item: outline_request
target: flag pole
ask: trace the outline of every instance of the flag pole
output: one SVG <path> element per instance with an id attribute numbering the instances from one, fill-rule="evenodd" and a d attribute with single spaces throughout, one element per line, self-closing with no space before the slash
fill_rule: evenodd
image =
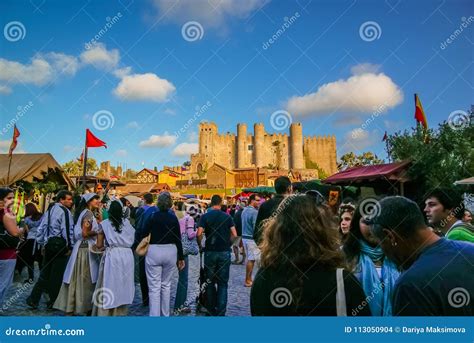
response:
<path id="1" fill-rule="evenodd" d="M 87 157 L 88 153 L 87 142 L 87 129 L 86 132 L 86 136 L 84 149 L 83 174 L 82 187 L 83 185 L 83 192 L 85 192 L 86 188 L 86 184 L 87 166 Z"/>
<path id="2" fill-rule="evenodd" d="M 12 156 L 14 154 L 10 154 L 9 159 L 8 169 L 7 174 L 7 183 L 6 181 L 7 186 L 10 186 L 10 172 L 11 168 Z"/>

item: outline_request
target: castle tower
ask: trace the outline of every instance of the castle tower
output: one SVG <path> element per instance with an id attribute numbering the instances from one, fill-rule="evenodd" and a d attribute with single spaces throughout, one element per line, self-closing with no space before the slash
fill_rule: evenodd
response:
<path id="1" fill-rule="evenodd" d="M 247 156 L 246 155 L 247 151 L 246 150 L 247 146 L 246 142 L 247 138 L 247 125 L 244 123 L 239 123 L 237 126 L 237 168 L 242 168 L 246 167 Z"/>
<path id="2" fill-rule="evenodd" d="M 264 125 L 261 123 L 257 123 L 255 124 L 254 125 L 254 149 L 255 163 L 255 167 L 264 167 L 265 163 L 264 164 L 265 156 L 264 157 L 265 130 Z"/>
<path id="3" fill-rule="evenodd" d="M 303 136 L 302 127 L 301 123 L 292 123 L 290 127 L 290 167 L 293 169 L 302 169 L 306 166 L 304 164 L 303 145 Z"/>
<path id="4" fill-rule="evenodd" d="M 215 135 L 217 135 L 217 127 L 214 122 L 208 123 L 204 122 L 199 124 L 200 131 L 199 132 L 199 154 L 205 154 L 212 155 Z"/>

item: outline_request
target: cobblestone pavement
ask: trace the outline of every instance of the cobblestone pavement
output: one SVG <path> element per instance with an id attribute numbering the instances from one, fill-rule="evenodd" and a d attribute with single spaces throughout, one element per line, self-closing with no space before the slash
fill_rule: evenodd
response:
<path id="1" fill-rule="evenodd" d="M 21 276 L 16 274 L 12 285 L 6 295 L 3 306 L 0 310 L 0 316 L 60 316 L 64 314 L 56 310 L 47 310 L 44 297 L 37 310 L 33 310 L 28 307 L 25 302 L 35 284 L 25 283 L 22 282 L 27 278 L 27 272 L 25 268 Z M 250 288 L 244 287 L 245 269 L 245 265 L 237 265 L 231 264 L 228 292 L 227 316 L 250 316 Z M 199 256 L 189 256 L 188 301 L 192 310 L 191 316 L 197 315 L 195 312 L 196 304 L 195 300 L 199 291 L 198 283 L 199 273 Z M 141 305 L 141 297 L 140 286 L 137 282 L 135 285 L 135 296 L 133 304 L 129 308 L 129 316 L 148 316 L 148 308 Z M 178 277 L 177 270 L 173 276 L 171 292 L 171 309 L 173 307 Z M 37 269 L 35 278 L 37 279 L 39 273 Z"/>

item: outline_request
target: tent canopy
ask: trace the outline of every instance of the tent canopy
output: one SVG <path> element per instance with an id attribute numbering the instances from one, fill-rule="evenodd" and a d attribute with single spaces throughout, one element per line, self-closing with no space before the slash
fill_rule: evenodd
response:
<path id="1" fill-rule="evenodd" d="M 406 168 L 412 161 L 403 161 L 399 162 L 386 164 L 353 167 L 337 173 L 327 178 L 323 181 L 324 183 L 339 184 L 347 184 L 356 181 L 366 181 L 378 179 L 383 179 L 395 181 L 408 181 L 406 174 Z"/>
<path id="2" fill-rule="evenodd" d="M 266 193 L 271 194 L 276 193 L 275 189 L 274 187 L 264 186 L 258 186 L 260 187 L 248 188 L 243 188 L 242 190 L 243 192 L 262 193 Z"/>
<path id="3" fill-rule="evenodd" d="M 55 159 L 48 153 L 40 153 L 26 154 L 13 154 L 11 163 L 10 174 L 8 178 L 9 154 L 0 154 L 0 185 L 10 185 L 22 180 L 27 182 L 40 181 L 48 179 L 53 179 L 58 182 L 68 186 L 70 189 L 74 187 L 73 183 Z"/>

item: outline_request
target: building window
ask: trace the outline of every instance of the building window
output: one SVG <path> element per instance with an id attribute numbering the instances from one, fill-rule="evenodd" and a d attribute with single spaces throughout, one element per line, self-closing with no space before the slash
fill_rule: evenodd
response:
<path id="1" fill-rule="evenodd" d="M 253 145 L 251 144 L 248 145 L 248 150 L 251 151 L 253 151 Z"/>

